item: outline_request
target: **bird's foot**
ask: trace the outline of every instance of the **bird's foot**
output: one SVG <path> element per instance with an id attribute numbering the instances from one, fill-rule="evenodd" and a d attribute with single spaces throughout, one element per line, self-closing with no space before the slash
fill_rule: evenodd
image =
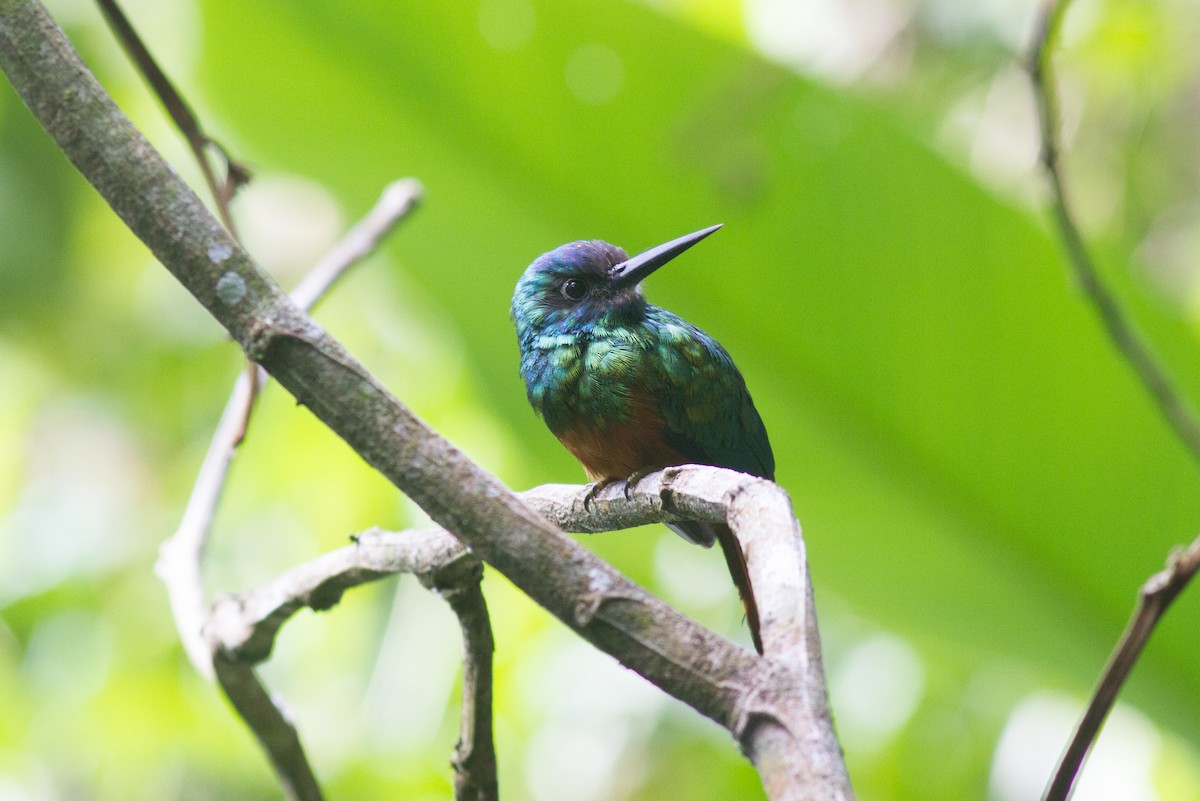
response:
<path id="1" fill-rule="evenodd" d="M 650 466 L 638 470 L 625 479 L 613 477 L 608 477 L 597 480 L 589 488 L 584 497 L 583 503 L 585 511 L 590 511 L 590 505 L 598 494 L 613 484 L 621 482 L 625 484 L 623 493 L 626 500 L 632 500 L 631 488 L 646 476 L 663 468 L 656 466 Z"/>
<path id="2" fill-rule="evenodd" d="M 637 470 L 625 480 L 624 495 L 627 500 L 632 500 L 632 488 L 642 479 L 648 475 L 661 469 L 659 466 L 649 466 Z"/>
<path id="3" fill-rule="evenodd" d="M 622 480 L 614 477 L 607 477 L 595 481 L 590 487 L 584 497 L 583 504 L 585 512 L 590 512 L 590 504 L 600 492 L 615 483 Z"/>

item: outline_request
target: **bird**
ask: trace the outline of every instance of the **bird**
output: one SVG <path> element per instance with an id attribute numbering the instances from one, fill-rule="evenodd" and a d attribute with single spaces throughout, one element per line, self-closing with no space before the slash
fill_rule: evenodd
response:
<path id="1" fill-rule="evenodd" d="M 562 445 L 580 462 L 593 485 L 589 500 L 597 489 L 620 480 L 633 481 L 657 469 L 684 464 L 713 465 L 774 481 L 775 463 L 767 432 L 742 376 L 727 352 L 713 337 L 669 311 L 646 301 L 641 282 L 650 274 L 720 228 L 720 223 L 671 240 L 630 258 L 622 248 L 597 239 L 569 242 L 539 256 L 524 270 L 515 287 L 511 307 L 520 353 L 520 369 L 529 403 Z M 668 525 L 687 541 L 706 547 L 719 543 L 744 606 L 754 647 L 763 653 L 759 616 L 743 552 L 727 525 L 683 520 Z"/>

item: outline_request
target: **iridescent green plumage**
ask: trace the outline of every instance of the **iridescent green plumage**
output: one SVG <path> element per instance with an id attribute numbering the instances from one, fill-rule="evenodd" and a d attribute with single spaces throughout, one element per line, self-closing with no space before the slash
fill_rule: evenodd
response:
<path id="1" fill-rule="evenodd" d="M 631 260 L 622 249 L 601 241 L 575 241 L 540 256 L 519 279 L 511 304 L 521 352 L 521 370 L 530 403 L 552 431 L 579 460 L 593 479 L 623 479 L 638 471 L 690 462 L 724 467 L 774 480 L 774 461 L 767 434 L 741 376 L 727 352 L 713 338 L 671 312 L 646 302 L 639 281 L 665 262 L 717 228 L 713 227 L 654 249 Z M 687 539 L 707 546 L 719 539 L 746 605 L 757 646 L 757 620 L 743 558 L 730 532 L 722 526 L 687 522 L 671 526 Z"/>
<path id="2" fill-rule="evenodd" d="M 694 463 L 717 465 L 773 479 L 774 463 L 767 435 L 741 376 L 726 351 L 713 338 L 671 312 L 646 302 L 639 285 L 608 290 L 605 282 L 612 267 L 627 260 L 624 251 L 604 242 L 568 243 L 536 260 L 523 275 L 514 294 L 512 309 L 522 355 L 521 369 L 530 402 L 556 435 L 573 425 L 593 429 L 600 435 L 614 423 L 631 422 L 634 393 L 652 395 L 664 422 L 666 442 Z M 588 295 L 574 303 L 562 295 L 562 285 L 569 280 L 592 282 Z"/>

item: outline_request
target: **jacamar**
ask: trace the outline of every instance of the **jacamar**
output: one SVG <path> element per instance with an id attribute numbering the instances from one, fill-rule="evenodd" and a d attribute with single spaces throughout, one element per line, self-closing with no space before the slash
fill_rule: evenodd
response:
<path id="1" fill-rule="evenodd" d="M 649 274 L 721 227 L 716 225 L 662 244 L 630 259 L 622 249 L 602 241 L 575 241 L 541 255 L 526 269 L 516 285 L 511 308 L 521 352 L 521 370 L 530 403 L 561 443 L 581 462 L 589 478 L 602 484 L 641 475 L 662 467 L 693 463 L 723 467 L 774 480 L 774 459 L 766 431 L 741 375 L 726 351 L 716 340 L 671 312 L 647 302 L 640 284 Z M 728 526 L 687 520 L 669 526 L 687 540 L 707 548 L 719 541 L 734 582 L 742 598 L 755 648 L 762 653 L 757 609 L 742 551 Z"/>

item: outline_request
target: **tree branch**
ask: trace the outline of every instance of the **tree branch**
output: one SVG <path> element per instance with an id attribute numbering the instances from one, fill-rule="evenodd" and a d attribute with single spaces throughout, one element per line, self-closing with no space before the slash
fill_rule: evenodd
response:
<path id="1" fill-rule="evenodd" d="M 809 599 L 808 569 L 803 539 L 786 493 L 774 483 L 733 471 L 709 467 L 690 466 L 669 468 L 649 474 L 630 487 L 619 481 L 589 497 L 589 510 L 582 505 L 588 494 L 575 485 L 546 485 L 521 495 L 525 502 L 565 531 L 582 533 L 608 531 L 650 523 L 697 519 L 729 524 L 743 547 L 759 607 L 765 652 L 773 659 L 801 670 L 821 671 L 815 612 Z M 824 686 L 823 675 L 813 675 L 820 687 Z"/>
<path id="2" fill-rule="evenodd" d="M 321 612 L 337 604 L 346 589 L 400 573 L 413 573 L 446 598 L 459 617 L 464 637 L 464 689 L 462 734 L 455 761 L 458 777 L 459 800 L 486 801 L 497 798 L 495 760 L 491 737 L 491 635 L 486 606 L 479 587 L 483 565 L 464 546 L 441 528 L 397 534 L 373 529 L 354 538 L 355 543 L 285 572 L 268 584 L 244 594 L 219 596 L 208 615 L 203 634 L 221 687 L 262 746 L 281 781 L 286 797 L 293 801 L 320 801 L 321 795 L 297 731 L 281 708 L 282 701 L 265 690 L 252 667 L 268 659 L 281 626 L 302 607 Z"/>
<path id="3" fill-rule="evenodd" d="M 168 588 L 169 600 L 185 652 L 198 671 L 211 681 L 214 677 L 212 655 L 200 632 L 207 605 L 201 578 L 201 562 L 213 518 L 236 449 L 243 438 L 258 395 L 266 379 L 266 373 L 252 364 L 235 384 L 203 462 L 178 530 L 162 545 L 155 570 Z M 204 132 L 197 116 L 157 63 L 116 0 L 96 0 L 114 34 L 189 145 L 207 183 L 225 227 L 237 237 L 229 205 L 233 195 L 250 176 L 246 167 L 232 160 L 224 148 Z M 405 179 L 389 185 L 371 212 L 319 261 L 292 293 L 293 300 L 306 311 L 353 265 L 369 254 L 418 201 L 423 189 L 414 179 Z M 220 184 L 208 156 L 210 145 L 222 155 L 228 174 Z"/>
<path id="4" fill-rule="evenodd" d="M 1067 197 L 1060 157 L 1058 108 L 1051 61 L 1053 45 L 1069 4 L 1069 0 L 1049 0 L 1043 4 L 1038 20 L 1029 65 L 1040 125 L 1041 161 L 1052 191 L 1054 218 L 1076 279 L 1098 314 L 1102 324 L 1114 344 L 1156 403 L 1160 412 L 1194 459 L 1200 462 L 1200 425 L 1195 411 L 1179 391 L 1126 315 L 1114 295 L 1104 283 L 1084 242 Z"/>
<path id="5" fill-rule="evenodd" d="M 342 237 L 337 244 L 320 259 L 290 293 L 293 302 L 302 309 L 310 310 L 350 268 L 374 252 L 380 244 L 416 207 L 420 201 L 424 190 L 420 182 L 412 178 L 403 178 L 388 184 L 371 210 Z"/>
<path id="6" fill-rule="evenodd" d="M 328 553 L 286 571 L 268 583 L 244 593 L 222 595 L 216 599 L 204 626 L 204 634 L 213 649 L 248 664 L 257 664 L 269 658 L 280 628 L 294 614 L 305 607 L 322 612 L 337 604 L 346 590 L 400 573 L 428 576 L 440 571 L 466 570 L 480 561 L 458 541 L 441 528 L 396 533 L 374 528 L 355 536 L 352 544 Z"/>
<path id="7" fill-rule="evenodd" d="M 1077 280 L 1095 308 L 1108 335 L 1157 404 L 1160 411 L 1193 458 L 1200 462 L 1200 424 L 1192 407 L 1174 385 L 1100 277 L 1068 202 L 1060 158 L 1058 105 L 1052 67 L 1053 48 L 1069 5 L 1069 0 L 1045 0 L 1037 19 L 1029 66 L 1040 123 L 1041 161 L 1052 191 L 1054 217 Z M 1066 801 L 1089 750 L 1095 741 L 1119 693 L 1163 614 L 1200 569 L 1200 537 L 1187 550 L 1170 556 L 1167 568 L 1151 577 L 1140 590 L 1139 601 L 1057 766 L 1044 796 L 1044 801 Z"/>
<path id="8" fill-rule="evenodd" d="M 272 697 L 249 665 L 218 652 L 213 659 L 216 679 L 243 720 L 247 722 L 263 747 L 281 783 L 285 798 L 289 801 L 323 801 L 323 796 L 306 757 L 294 724 L 284 712 L 277 699 Z"/>
<path id="9" fill-rule="evenodd" d="M 198 119 L 188 104 L 158 65 L 115 0 L 97 0 L 98 5 L 118 40 L 152 89 L 187 142 L 197 161 L 215 202 L 224 225 L 236 237 L 236 230 L 229 206 L 234 194 L 250 179 L 250 170 L 244 165 L 231 159 L 224 147 L 204 133 Z M 218 182 L 207 152 L 209 145 L 217 150 L 225 164 L 226 180 Z"/>
<path id="10" fill-rule="evenodd" d="M 165 586 L 176 627 L 185 652 L 195 669 L 208 680 L 214 680 L 213 653 L 201 634 L 208 605 L 202 577 L 202 562 L 213 519 L 254 394 L 253 382 L 249 370 L 242 370 L 228 399 L 196 479 L 178 528 L 160 547 L 154 570 Z"/>
<path id="11" fill-rule="evenodd" d="M 482 590 L 483 566 L 476 558 L 453 560 L 451 564 L 422 577 L 422 583 L 447 601 L 459 620 L 463 643 L 463 684 L 460 720 L 460 735 L 453 760 L 457 801 L 497 801 L 499 796 L 493 735 L 492 662 L 494 646 L 488 610 Z"/>
<path id="12" fill-rule="evenodd" d="M 463 637 L 463 685 L 460 733 L 452 763 L 455 771 L 456 800 L 461 801 L 494 801 L 499 798 L 498 782 L 493 734 L 493 688 L 492 659 L 494 647 L 488 612 L 480 584 L 473 585 L 449 596 L 450 604 L 458 617 Z"/>
<path id="13" fill-rule="evenodd" d="M 334 340 L 304 314 L 255 264 L 116 107 L 79 60 L 62 33 L 35 0 L 0 0 L 0 66 L 36 117 L 82 173 L 156 256 L 259 364 L 437 522 L 581 636 L 684 703 L 727 727 L 759 768 L 771 799 L 849 798 L 851 793 L 822 692 L 805 683 L 814 674 L 798 669 L 792 658 L 776 659 L 773 652 L 791 641 L 779 634 L 768 638 L 768 658 L 759 658 L 694 623 L 649 594 L 560 532 L 406 409 Z M 770 575 L 774 569 L 751 558 L 751 575 Z M 808 592 L 791 603 L 808 606 Z M 807 587 L 807 577 L 794 577 L 795 583 Z"/>
<path id="14" fill-rule="evenodd" d="M 1103 672 L 1102 677 L 1060 760 L 1044 795 L 1044 801 L 1065 801 L 1069 796 L 1087 753 L 1098 737 L 1103 724 L 1114 704 L 1118 693 L 1130 674 L 1155 628 L 1177 596 L 1200 570 L 1200 536 L 1186 549 L 1172 554 L 1165 569 L 1151 576 L 1140 588 L 1137 605 Z"/>
<path id="15" fill-rule="evenodd" d="M 741 743 L 758 768 L 771 798 L 851 798 L 830 717 L 811 593 L 803 563 L 803 548 L 786 494 L 771 482 L 715 467 L 686 466 L 651 473 L 630 488 L 619 482 L 591 496 L 586 485 L 545 485 L 520 494 L 528 505 L 566 530 L 587 533 L 686 519 L 728 522 L 744 546 L 755 587 L 764 587 L 760 601 L 766 652 L 775 666 L 790 665 L 789 680 L 739 688 Z M 256 590 L 219 598 L 205 631 L 215 649 L 252 665 L 268 658 L 281 625 L 301 608 L 328 609 L 350 588 L 400 572 L 414 572 L 436 586 L 439 571 L 460 574 L 471 572 L 479 561 L 445 530 L 433 529 L 396 533 L 375 529 L 354 537 L 355 543 L 289 570 Z M 794 795 L 800 787 L 812 790 L 817 782 L 797 775 L 813 769 L 842 776 L 822 791 L 830 794 Z M 612 596 L 580 598 L 581 614 L 600 614 L 599 607 Z M 798 732 L 807 740 L 806 765 L 790 762 Z M 800 568 L 801 583 L 789 573 Z M 490 656 L 490 635 L 485 642 Z"/>

